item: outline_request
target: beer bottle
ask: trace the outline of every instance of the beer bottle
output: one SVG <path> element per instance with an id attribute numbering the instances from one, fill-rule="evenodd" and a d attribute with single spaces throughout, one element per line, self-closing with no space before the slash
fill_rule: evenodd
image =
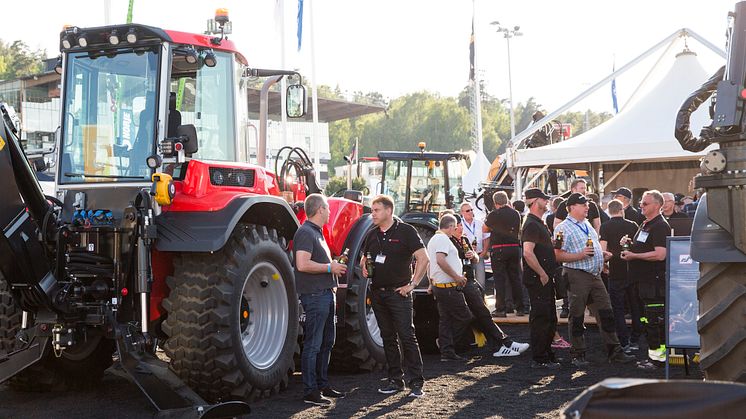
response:
<path id="1" fill-rule="evenodd" d="M 556 249 L 561 249 L 563 245 L 564 235 L 563 233 L 560 229 L 555 236 L 554 247 Z"/>
<path id="2" fill-rule="evenodd" d="M 342 264 L 343 265 L 347 265 L 349 261 L 349 248 L 345 248 L 342 255 L 338 258 L 338 263 Z"/>
<path id="3" fill-rule="evenodd" d="M 477 252 L 477 240 L 476 238 L 472 241 L 471 246 L 472 244 L 472 250 L 475 252 Z"/>
<path id="4" fill-rule="evenodd" d="M 625 251 L 630 251 L 630 240 L 628 235 L 623 236 L 624 242 L 622 246 L 622 250 Z"/>
<path id="5" fill-rule="evenodd" d="M 374 261 L 369 251 L 366 254 L 366 263 L 367 277 L 369 278 L 373 278 L 374 266 Z"/>
<path id="6" fill-rule="evenodd" d="M 465 257 L 464 258 L 464 266 L 471 266 L 471 260 L 466 257 L 466 253 L 467 253 L 471 250 L 467 239 L 462 238 L 460 241 L 464 252 Z"/>
<path id="7" fill-rule="evenodd" d="M 586 243 L 586 247 L 593 249 L 594 246 L 593 241 L 590 234 L 589 233 Z M 593 257 L 594 255 L 594 253 L 590 253 L 592 254 L 589 256 Z"/>

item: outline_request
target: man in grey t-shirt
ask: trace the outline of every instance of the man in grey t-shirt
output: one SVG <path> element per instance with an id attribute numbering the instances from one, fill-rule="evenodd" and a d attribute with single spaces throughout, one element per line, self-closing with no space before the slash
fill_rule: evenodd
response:
<path id="1" fill-rule="evenodd" d="M 311 404 L 325 406 L 332 403 L 327 397 L 343 398 L 344 394 L 329 387 L 327 374 L 331 351 L 335 341 L 335 299 L 334 288 L 338 285 L 335 276 L 346 274 L 346 266 L 332 260 L 331 253 L 322 233 L 322 226 L 329 221 L 329 208 L 325 197 L 319 194 L 311 194 L 306 198 L 304 208 L 308 218 L 295 234 L 293 241 L 293 248 L 295 256 L 295 278 L 296 286 L 305 314 L 303 351 L 301 357 L 302 378 L 304 386 L 304 402 Z"/>

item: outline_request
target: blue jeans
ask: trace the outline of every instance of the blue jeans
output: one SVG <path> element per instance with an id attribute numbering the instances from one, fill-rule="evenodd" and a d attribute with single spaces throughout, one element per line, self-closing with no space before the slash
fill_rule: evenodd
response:
<path id="1" fill-rule="evenodd" d="M 305 313 L 304 334 L 304 340 L 301 361 L 302 380 L 304 385 L 304 395 L 308 395 L 316 390 L 320 390 L 328 387 L 328 367 L 332 348 L 335 341 L 335 296 L 330 288 L 317 293 L 307 294 L 300 294 L 300 300 Z"/>

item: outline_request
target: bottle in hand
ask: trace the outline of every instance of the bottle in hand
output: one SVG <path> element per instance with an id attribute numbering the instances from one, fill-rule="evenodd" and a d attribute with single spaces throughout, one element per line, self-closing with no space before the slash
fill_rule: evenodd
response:
<path id="1" fill-rule="evenodd" d="M 367 277 L 369 278 L 373 278 L 374 268 L 374 261 L 369 251 L 367 254 L 366 252 L 366 264 L 365 264 L 367 272 Z"/>
<path id="2" fill-rule="evenodd" d="M 339 263 L 343 265 L 347 265 L 349 261 L 349 248 L 345 248 L 343 253 L 338 259 L 338 263 Z"/>
<path id="3" fill-rule="evenodd" d="M 471 252 L 471 249 L 469 245 L 468 240 L 463 239 L 462 238 L 461 243 L 464 253 L 465 256 L 470 250 Z M 472 263 L 471 260 L 465 257 L 463 265 L 466 266 L 471 266 Z"/>
<path id="4" fill-rule="evenodd" d="M 590 233 L 586 242 L 586 247 L 587 247 L 593 250 L 594 244 L 593 246 L 593 241 L 590 235 Z M 594 255 L 594 253 L 591 253 L 589 256 L 593 257 Z"/>
<path id="5" fill-rule="evenodd" d="M 628 235 L 623 236 L 623 240 L 622 251 L 630 251 L 630 239 Z"/>
<path id="6" fill-rule="evenodd" d="M 564 235 L 562 231 L 560 230 L 561 231 L 557 231 L 554 242 L 554 248 L 557 249 L 561 249 L 563 245 Z"/>

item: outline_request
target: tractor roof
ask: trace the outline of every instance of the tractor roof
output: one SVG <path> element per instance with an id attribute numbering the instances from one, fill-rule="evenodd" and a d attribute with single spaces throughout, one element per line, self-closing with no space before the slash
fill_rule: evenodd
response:
<path id="1" fill-rule="evenodd" d="M 378 154 L 378 159 L 383 160 L 449 160 L 453 159 L 460 160 L 468 158 L 467 154 L 456 152 L 451 153 L 430 151 L 420 152 L 387 151 L 380 151 Z"/>
<path id="2" fill-rule="evenodd" d="M 115 31 L 122 37 L 131 30 L 136 31 L 138 36 L 138 44 L 150 42 L 157 40 L 174 44 L 190 45 L 201 48 L 210 48 L 216 50 L 235 53 L 238 60 L 244 65 L 248 65 L 246 58 L 237 50 L 235 44 L 227 39 L 221 40 L 219 44 L 211 42 L 215 37 L 210 35 L 189 33 L 169 30 L 138 24 L 124 24 L 85 28 L 67 28 L 60 33 L 60 51 L 65 50 L 62 44 L 62 39 L 67 36 L 79 36 L 84 34 L 88 40 L 88 46 L 84 48 L 74 46 L 68 51 L 115 48 L 109 42 L 109 35 Z M 121 42 L 118 47 L 127 46 L 127 42 Z"/>

